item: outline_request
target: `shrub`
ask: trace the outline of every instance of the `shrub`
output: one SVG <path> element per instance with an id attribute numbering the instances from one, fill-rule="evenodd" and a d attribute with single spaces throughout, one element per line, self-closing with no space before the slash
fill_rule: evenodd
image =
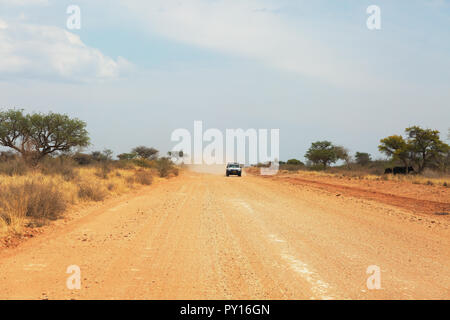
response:
<path id="1" fill-rule="evenodd" d="M 286 163 L 286 164 L 291 165 L 297 165 L 302 166 L 305 164 L 299 160 L 295 159 L 289 159 Z"/>
<path id="2" fill-rule="evenodd" d="M 280 170 L 297 171 L 298 171 L 304 168 L 304 165 L 294 164 L 281 164 L 280 166 Z"/>
<path id="3" fill-rule="evenodd" d="M 134 181 L 140 184 L 145 185 L 151 185 L 153 181 L 153 177 L 150 172 L 142 170 L 138 170 L 134 175 Z"/>
<path id="4" fill-rule="evenodd" d="M 40 165 L 40 169 L 43 174 L 48 175 L 60 175 L 66 181 L 73 180 L 79 176 L 75 170 L 76 162 L 69 158 L 60 157 L 58 158 L 48 158 L 42 161 Z"/>
<path id="5" fill-rule="evenodd" d="M 58 188 L 58 186 L 52 183 L 48 183 L 32 181 L 33 182 L 25 183 L 24 188 L 28 198 L 27 215 L 28 217 L 49 219 L 54 220 L 58 218 L 61 213 L 65 211 L 67 204 L 62 193 Z"/>
<path id="6" fill-rule="evenodd" d="M 173 168 L 173 164 L 169 158 L 164 158 L 161 158 L 156 161 L 156 167 L 159 173 L 160 177 L 167 177 L 169 173 Z"/>
<path id="7" fill-rule="evenodd" d="M 324 171 L 325 169 L 323 165 L 319 164 L 313 164 L 309 166 L 308 169 L 312 171 Z"/>
<path id="8" fill-rule="evenodd" d="M 138 158 L 140 159 L 134 159 L 133 162 L 135 165 L 141 167 L 146 168 L 150 168 L 154 166 L 154 162 L 150 160 L 146 159 Z"/>
<path id="9" fill-rule="evenodd" d="M 14 152 L 10 151 L 1 151 L 0 154 L 0 161 L 4 162 L 5 161 L 16 160 L 18 158 L 18 154 Z"/>
<path id="10" fill-rule="evenodd" d="M 102 162 L 95 173 L 95 175 L 99 177 L 100 178 L 104 179 L 108 179 L 108 175 L 112 170 L 108 163 L 106 162 Z"/>
<path id="11" fill-rule="evenodd" d="M 12 176 L 19 175 L 17 176 L 25 175 L 29 170 L 28 166 L 27 166 L 23 160 L 19 159 L 15 160 L 9 160 L 1 162 L 0 163 L 0 174 L 11 176 Z"/>
<path id="12" fill-rule="evenodd" d="M 129 185 L 133 185 L 135 182 L 135 177 L 133 176 L 127 176 L 125 179 L 125 180 Z"/>
<path id="13" fill-rule="evenodd" d="M 3 191 L 0 194 L 0 217 L 8 226 L 12 223 L 14 219 L 22 219 L 26 217 L 32 219 L 32 224 L 37 224 L 41 225 L 45 220 L 55 220 L 66 210 L 67 202 L 63 193 L 59 190 L 58 186 L 51 182 L 46 182 L 41 179 L 34 179 L 18 183 L 10 184 L 1 186 Z"/>
<path id="14" fill-rule="evenodd" d="M 106 196 L 106 192 L 105 191 L 99 184 L 86 181 L 85 181 L 78 183 L 78 194 L 79 198 L 87 200 L 100 201 L 104 200 Z"/>
<path id="15" fill-rule="evenodd" d="M 76 161 L 79 165 L 83 165 L 83 166 L 91 164 L 94 161 L 91 155 L 86 154 L 82 153 L 78 153 L 73 156 L 74 161 Z"/>
<path id="16" fill-rule="evenodd" d="M 117 186 L 115 186 L 117 185 L 113 183 L 109 183 L 107 186 L 107 188 L 110 192 L 111 191 L 115 190 Z"/>
<path id="17" fill-rule="evenodd" d="M 442 177 L 442 174 L 440 172 L 434 171 L 430 169 L 426 169 L 422 172 L 422 176 L 426 178 L 438 179 Z"/>
<path id="18" fill-rule="evenodd" d="M 133 162 L 132 161 L 124 160 L 118 160 L 120 161 L 115 161 L 112 163 L 115 168 L 120 169 L 130 170 L 134 168 Z"/>

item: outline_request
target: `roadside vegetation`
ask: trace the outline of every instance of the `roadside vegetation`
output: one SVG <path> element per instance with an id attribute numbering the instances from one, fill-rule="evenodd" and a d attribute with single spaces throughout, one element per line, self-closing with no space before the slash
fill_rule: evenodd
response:
<path id="1" fill-rule="evenodd" d="M 450 186 L 450 146 L 441 139 L 439 130 L 425 129 L 418 126 L 413 126 L 405 129 L 405 135 L 394 135 L 381 139 L 378 148 L 386 157 L 385 159 L 373 159 L 369 153 L 362 151 L 357 151 L 352 155 L 348 149 L 342 146 L 334 144 L 330 141 L 319 141 L 313 142 L 305 155 L 306 163 L 296 159 L 291 159 L 287 161 L 280 161 L 280 174 L 299 172 L 314 172 L 321 175 L 333 175 L 341 178 L 379 180 L 404 181 L 416 184 Z M 409 174 L 407 169 L 405 174 L 394 174 L 388 170 L 397 167 L 414 169 Z M 269 166 L 269 163 L 256 165 L 255 167 Z M 250 173 L 258 173 L 256 169 L 249 169 Z M 447 138 L 450 139 L 450 130 Z"/>
<path id="2" fill-rule="evenodd" d="M 116 161 L 111 150 L 97 151 L 86 153 L 80 152 L 90 144 L 85 122 L 78 119 L 73 119 L 67 116 L 53 113 L 43 114 L 26 114 L 21 110 L 9 110 L 0 113 L 0 186 L 0 237 L 9 234 L 20 234 L 26 227 L 39 227 L 59 218 L 73 205 L 91 202 L 102 201 L 108 197 L 122 194 L 143 186 L 149 186 L 157 179 L 178 175 L 178 168 L 167 158 L 158 156 L 158 150 L 143 146 L 136 147 L 128 154 L 121 154 Z"/>

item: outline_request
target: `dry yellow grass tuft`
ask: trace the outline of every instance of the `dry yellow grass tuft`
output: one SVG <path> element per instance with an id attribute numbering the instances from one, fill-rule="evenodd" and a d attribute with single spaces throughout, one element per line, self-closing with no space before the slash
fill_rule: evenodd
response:
<path id="1" fill-rule="evenodd" d="M 0 173 L 0 237 L 9 233 L 20 234 L 25 227 L 32 227 L 41 226 L 61 216 L 70 205 L 93 201 L 101 201 L 108 197 L 122 194 L 139 187 L 152 184 L 155 173 L 152 169 L 137 168 L 133 166 L 125 169 L 94 167 L 75 167 L 68 169 L 51 171 L 43 170 L 29 170 L 20 175 Z"/>

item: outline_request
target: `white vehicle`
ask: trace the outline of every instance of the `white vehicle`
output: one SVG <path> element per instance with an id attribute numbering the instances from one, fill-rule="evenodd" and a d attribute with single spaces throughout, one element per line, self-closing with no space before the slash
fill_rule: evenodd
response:
<path id="1" fill-rule="evenodd" d="M 242 172 L 242 169 L 239 163 L 229 163 L 227 164 L 226 173 L 227 178 L 230 175 L 236 175 L 241 176 Z"/>

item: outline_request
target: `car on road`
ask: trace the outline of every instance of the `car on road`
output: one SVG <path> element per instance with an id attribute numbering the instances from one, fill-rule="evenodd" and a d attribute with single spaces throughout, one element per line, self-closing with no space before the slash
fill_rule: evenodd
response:
<path id="1" fill-rule="evenodd" d="M 226 169 L 226 175 L 227 177 L 231 175 L 236 175 L 241 176 L 242 172 L 242 169 L 239 163 L 228 163 Z"/>

